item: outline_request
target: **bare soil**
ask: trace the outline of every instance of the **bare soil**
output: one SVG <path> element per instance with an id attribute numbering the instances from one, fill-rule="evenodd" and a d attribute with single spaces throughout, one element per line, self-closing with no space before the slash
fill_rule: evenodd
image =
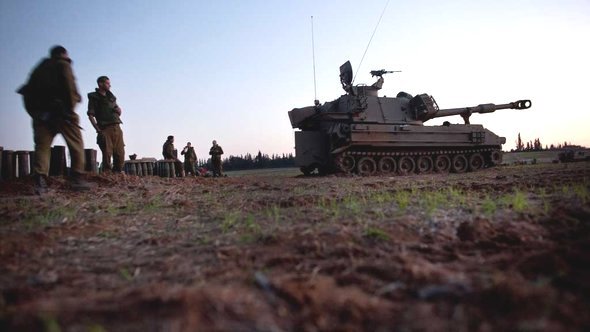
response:
<path id="1" fill-rule="evenodd" d="M 345 176 L 303 177 L 287 171 L 213 178 L 164 178 L 125 176 L 89 176 L 97 188 L 87 193 L 72 192 L 63 178 L 50 178 L 51 194 L 34 197 L 31 178 L 0 183 L 0 330 L 103 331 L 419 331 L 590 331 L 590 162 L 575 163 L 500 167 L 466 174 L 430 174 L 399 177 L 380 176 L 370 177 Z"/>

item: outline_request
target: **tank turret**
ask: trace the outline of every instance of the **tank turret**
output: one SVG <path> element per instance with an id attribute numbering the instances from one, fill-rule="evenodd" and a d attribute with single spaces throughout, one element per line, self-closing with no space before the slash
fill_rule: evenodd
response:
<path id="1" fill-rule="evenodd" d="M 301 129 L 295 132 L 296 163 L 305 175 L 317 169 L 319 173 L 355 172 L 365 176 L 376 173 L 393 174 L 403 174 L 437 172 L 465 172 L 498 165 L 502 159 L 501 145 L 505 143 L 505 138 L 497 135 L 480 125 L 470 124 L 469 118 L 472 113 L 488 113 L 503 109 L 526 109 L 531 107 L 531 100 L 522 100 L 505 104 L 482 104 L 472 107 L 440 109 L 432 96 L 425 94 L 414 96 L 404 92 L 398 93 L 396 97 L 379 97 L 378 93 L 384 82 L 383 75 L 397 71 L 375 70 L 370 73 L 378 78 L 374 85 L 352 85 L 352 67 L 348 61 L 340 67 L 340 81 L 346 93 L 333 101 L 291 110 L 289 116 L 293 128 Z M 445 116 L 460 115 L 464 120 L 465 124 L 445 124 L 437 126 L 425 126 L 424 121 Z"/>

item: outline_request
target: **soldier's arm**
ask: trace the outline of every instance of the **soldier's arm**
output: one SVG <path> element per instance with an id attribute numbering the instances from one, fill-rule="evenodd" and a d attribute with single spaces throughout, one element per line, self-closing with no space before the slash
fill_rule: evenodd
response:
<path id="1" fill-rule="evenodd" d="M 72 69 L 70 65 L 64 61 L 61 65 L 61 73 L 62 87 L 64 94 L 62 102 L 63 101 L 68 109 L 73 112 L 75 105 L 81 101 L 81 97 L 78 91 Z"/>
<path id="2" fill-rule="evenodd" d="M 96 131 L 98 133 L 102 132 L 101 131 L 94 116 L 89 115 L 88 117 L 92 125 Z"/>
<path id="3" fill-rule="evenodd" d="M 115 100 L 114 111 L 120 116 L 122 114 L 122 110 Z"/>
<path id="4" fill-rule="evenodd" d="M 101 131 L 97 123 L 95 116 L 95 110 L 96 108 L 94 99 L 90 97 L 90 93 L 88 96 L 88 109 L 87 113 L 89 120 L 96 131 L 98 133 Z"/>

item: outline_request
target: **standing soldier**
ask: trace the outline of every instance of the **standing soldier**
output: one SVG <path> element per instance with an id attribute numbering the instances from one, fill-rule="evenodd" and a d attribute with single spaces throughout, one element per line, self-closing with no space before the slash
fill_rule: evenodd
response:
<path id="1" fill-rule="evenodd" d="M 34 134 L 35 156 L 33 170 L 35 181 L 35 193 L 39 195 L 46 193 L 48 188 L 46 179 L 49 173 L 50 151 L 54 137 L 59 133 L 64 137 L 70 153 L 71 161 L 71 175 L 69 179 L 73 190 L 88 190 L 92 187 L 81 177 L 84 173 L 84 146 L 79 123 L 79 116 L 74 112 L 75 107 L 81 100 L 76 84 L 71 65 L 71 60 L 66 49 L 62 46 L 55 46 L 50 51 L 50 58 L 45 58 L 33 71 L 26 85 L 19 89 L 18 93 L 23 95 L 26 109 L 33 120 L 32 125 Z"/>
<path id="2" fill-rule="evenodd" d="M 184 176 L 184 174 L 183 165 L 181 161 L 177 159 L 174 153 L 175 149 L 173 144 L 174 140 L 174 136 L 170 135 L 171 136 L 168 136 L 166 141 L 163 146 L 163 150 L 162 152 L 164 159 L 169 160 L 173 160 L 175 164 L 175 171 L 176 175 L 180 177 Z"/>
<path id="3" fill-rule="evenodd" d="M 224 153 L 221 147 L 217 144 L 216 140 L 211 141 L 213 145 L 210 149 L 209 153 L 211 156 L 212 163 L 213 167 L 213 176 L 215 177 L 222 176 L 222 168 L 221 155 Z"/>
<path id="4" fill-rule="evenodd" d="M 102 171 L 120 173 L 123 171 L 125 156 L 123 134 L 119 124 L 123 123 L 120 119 L 121 109 L 116 102 L 116 98 L 110 90 L 111 85 L 108 76 L 100 76 L 97 80 L 98 87 L 94 92 L 88 93 L 88 109 L 87 114 L 90 121 L 97 133 L 97 142 L 102 153 Z M 111 165 L 111 156 L 114 162 Z"/>
<path id="5" fill-rule="evenodd" d="M 194 176 L 198 176 L 198 175 L 195 170 L 195 164 L 197 157 L 194 148 L 192 147 L 190 142 L 187 142 L 187 144 L 183 149 L 180 154 L 185 156 L 184 161 L 184 168 L 186 175 L 190 174 Z"/>

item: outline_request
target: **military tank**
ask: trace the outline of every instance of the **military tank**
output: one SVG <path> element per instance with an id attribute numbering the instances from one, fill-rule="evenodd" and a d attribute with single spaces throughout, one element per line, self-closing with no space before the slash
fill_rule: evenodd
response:
<path id="1" fill-rule="evenodd" d="M 392 71 L 380 70 L 371 71 L 372 77 L 378 77 L 373 85 L 352 85 L 353 73 L 351 64 L 347 60 L 340 68 L 340 78 L 342 86 L 346 93 L 333 101 L 320 104 L 317 100 L 314 106 L 296 108 L 288 112 L 292 127 L 298 129 L 295 133 L 296 164 L 304 174 L 308 175 L 317 170 L 319 174 L 342 172 L 364 175 L 383 174 L 396 174 L 403 175 L 416 173 L 443 172 L 463 173 L 497 165 L 502 162 L 502 146 L 506 139 L 477 124 L 470 124 L 469 119 L 472 113 L 488 113 L 503 109 L 528 109 L 532 104 L 530 100 L 521 100 L 505 104 L 482 104 L 472 107 L 440 109 L 433 97 L 427 94 L 412 95 L 400 91 L 395 98 L 377 96 L 384 82 L 383 76 Z M 464 119 L 464 124 L 452 124 L 446 121 L 441 125 L 424 126 L 429 119 L 459 115 Z"/>

